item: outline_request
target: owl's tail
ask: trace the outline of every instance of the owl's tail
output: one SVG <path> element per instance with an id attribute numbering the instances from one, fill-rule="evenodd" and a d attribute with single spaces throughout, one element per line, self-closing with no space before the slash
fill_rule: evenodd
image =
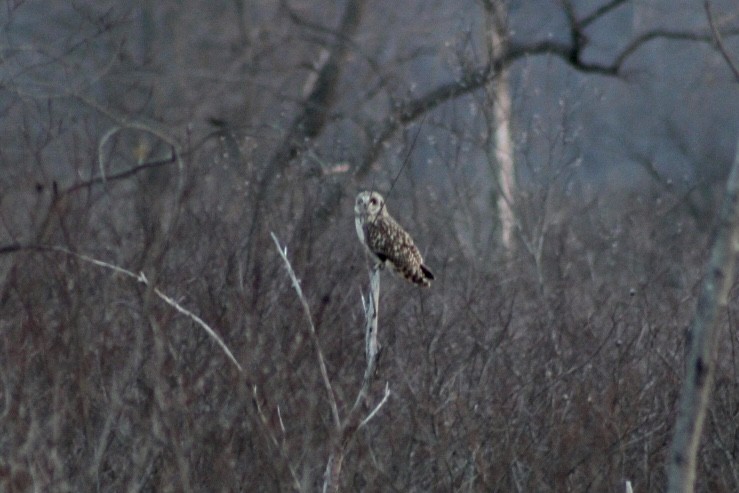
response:
<path id="1" fill-rule="evenodd" d="M 417 285 L 429 288 L 434 277 L 431 271 L 424 264 L 406 265 L 397 266 L 394 264 L 390 264 L 395 272 L 399 274 L 407 280 Z"/>
<path id="2" fill-rule="evenodd" d="M 434 278 L 433 274 L 428 267 L 421 263 L 420 268 L 420 272 L 416 271 L 410 276 L 410 280 L 415 283 L 425 287 L 430 287 L 431 283 Z"/>

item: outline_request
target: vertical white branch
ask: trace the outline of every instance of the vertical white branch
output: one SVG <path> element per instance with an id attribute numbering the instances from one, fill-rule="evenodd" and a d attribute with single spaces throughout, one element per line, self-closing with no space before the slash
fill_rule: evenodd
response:
<path id="1" fill-rule="evenodd" d="M 371 267 L 370 274 L 370 289 L 368 302 L 368 306 L 365 306 L 365 317 L 366 319 L 365 332 L 367 368 L 365 374 L 365 380 L 367 380 L 369 374 L 373 373 L 379 351 L 378 336 L 379 301 L 380 283 L 380 269 L 379 264 L 375 264 Z"/>
<path id="2" fill-rule="evenodd" d="M 389 384 L 386 384 L 383 396 L 379 403 L 372 408 L 363 419 L 360 412 L 368 394 L 375 372 L 380 347 L 378 341 L 378 328 L 380 277 L 380 266 L 376 264 L 370 268 L 370 290 L 367 301 L 363 301 L 363 307 L 365 314 L 365 350 L 367 361 L 362 383 L 352 408 L 342 424 L 340 433 L 334 443 L 326 466 L 323 489 L 323 493 L 334 493 L 338 490 L 340 475 L 343 461 L 351 441 L 358 430 L 371 421 L 387 401 L 390 395 Z"/>
<path id="3" fill-rule="evenodd" d="M 371 382 L 375 372 L 380 347 L 378 341 L 379 296 L 380 288 L 380 268 L 379 264 L 373 264 L 370 270 L 370 290 L 367 302 L 363 304 L 366 319 L 365 326 L 365 343 L 366 365 L 363 381 L 350 413 L 351 415 L 357 412 L 368 393 Z"/>

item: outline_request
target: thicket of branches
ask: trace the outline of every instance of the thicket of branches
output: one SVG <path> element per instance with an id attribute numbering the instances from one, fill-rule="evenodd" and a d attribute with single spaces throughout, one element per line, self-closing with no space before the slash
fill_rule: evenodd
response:
<path id="1" fill-rule="evenodd" d="M 30 2 L 5 7 L 1 112 L 7 124 L 0 141 L 0 488 L 7 491 L 313 491 L 322 487 L 328 459 L 336 449 L 335 415 L 348 416 L 364 379 L 367 262 L 354 232 L 352 201 L 360 187 L 388 191 L 408 151 L 412 155 L 387 200 L 389 210 L 411 231 L 438 280 L 426 291 L 383 273 L 379 334 L 380 356 L 362 413 L 371 413 L 389 385 L 389 398 L 349 444 L 340 477 L 340 491 L 623 491 L 626 479 L 639 491 L 661 490 L 683 372 L 685 332 L 694 310 L 721 188 L 722 171 L 674 181 L 649 158 L 637 159 L 651 181 L 635 186 L 602 187 L 586 180 L 579 119 L 591 93 L 565 93 L 528 118 L 514 118 L 519 186 L 510 201 L 515 215 L 515 248 L 503 249 L 497 240 L 495 163 L 485 160 L 494 128 L 481 109 L 495 103 L 488 90 L 500 70 L 541 58 L 569 73 L 624 81 L 636 52 L 654 41 L 686 43 L 716 58 L 716 74 L 727 75 L 706 27 L 633 32 L 612 54 L 588 48 L 599 27 L 633 2 L 561 2 L 557 35 L 514 36 L 500 53 L 480 54 L 474 40 L 481 26 L 473 25 L 445 45 L 428 30 L 429 21 L 459 22 L 439 4 L 437 18 L 422 1 L 411 11 L 351 0 L 310 4 L 173 2 L 127 7 L 89 3 L 42 13 Z M 698 491 L 739 491 L 739 372 L 737 302 L 730 301 L 721 319 L 715 382 L 698 463 Z M 730 161 L 718 154 L 704 155 L 672 135 L 697 169 L 726 170 Z M 270 232 L 280 237 L 310 309 L 315 338 Z M 526 66 L 512 76 L 520 109 L 540 87 L 527 79 Z M 504 15 L 488 2 L 469 2 L 482 15 Z M 212 328 L 232 353 L 241 371 L 202 326 Z M 380 25 L 396 29 L 395 35 L 375 34 Z M 732 19 L 723 19 L 718 28 L 729 34 Z M 509 8 L 510 23 L 526 28 Z M 323 376 L 316 347 L 327 365 Z M 444 58 L 445 70 L 429 61 Z"/>

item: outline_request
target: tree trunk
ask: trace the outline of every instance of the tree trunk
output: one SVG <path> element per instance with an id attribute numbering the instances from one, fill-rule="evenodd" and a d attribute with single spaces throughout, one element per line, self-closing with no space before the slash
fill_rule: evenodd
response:
<path id="1" fill-rule="evenodd" d="M 504 67 L 492 81 L 488 83 L 486 88 L 488 99 L 492 104 L 493 108 L 494 136 L 491 142 L 494 147 L 489 154 L 493 156 L 497 167 L 497 209 L 501 230 L 501 240 L 506 249 L 511 250 L 514 223 L 513 218 L 512 203 L 513 193 L 515 186 L 514 153 L 511 128 L 511 94 L 508 76 L 508 69 Z M 484 3 L 487 19 L 487 32 L 488 52 L 491 61 L 500 57 L 507 47 L 507 26 L 505 5 L 499 1 L 488 1 Z"/>

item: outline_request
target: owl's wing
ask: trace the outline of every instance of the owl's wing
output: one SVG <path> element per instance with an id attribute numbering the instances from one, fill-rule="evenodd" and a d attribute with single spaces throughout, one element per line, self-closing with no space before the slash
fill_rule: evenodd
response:
<path id="1" fill-rule="evenodd" d="M 366 223 L 364 227 L 365 240 L 368 248 L 381 262 L 389 264 L 394 270 L 413 283 L 424 286 L 429 286 L 434 277 L 430 270 L 424 265 L 422 257 L 411 236 L 389 216 L 380 216 L 375 221 Z"/>
<path id="2" fill-rule="evenodd" d="M 365 236 L 369 249 L 383 262 L 387 260 L 393 263 L 397 263 L 403 260 L 407 256 L 409 252 L 418 252 L 410 235 L 406 232 L 392 219 L 386 216 L 380 216 L 374 220 L 365 224 Z"/>
<path id="3" fill-rule="evenodd" d="M 387 216 L 383 216 L 378 218 L 373 224 L 370 242 L 379 256 L 385 256 L 387 260 L 399 265 L 405 262 L 411 261 L 422 264 L 422 257 L 411 236 L 393 219 Z"/>

